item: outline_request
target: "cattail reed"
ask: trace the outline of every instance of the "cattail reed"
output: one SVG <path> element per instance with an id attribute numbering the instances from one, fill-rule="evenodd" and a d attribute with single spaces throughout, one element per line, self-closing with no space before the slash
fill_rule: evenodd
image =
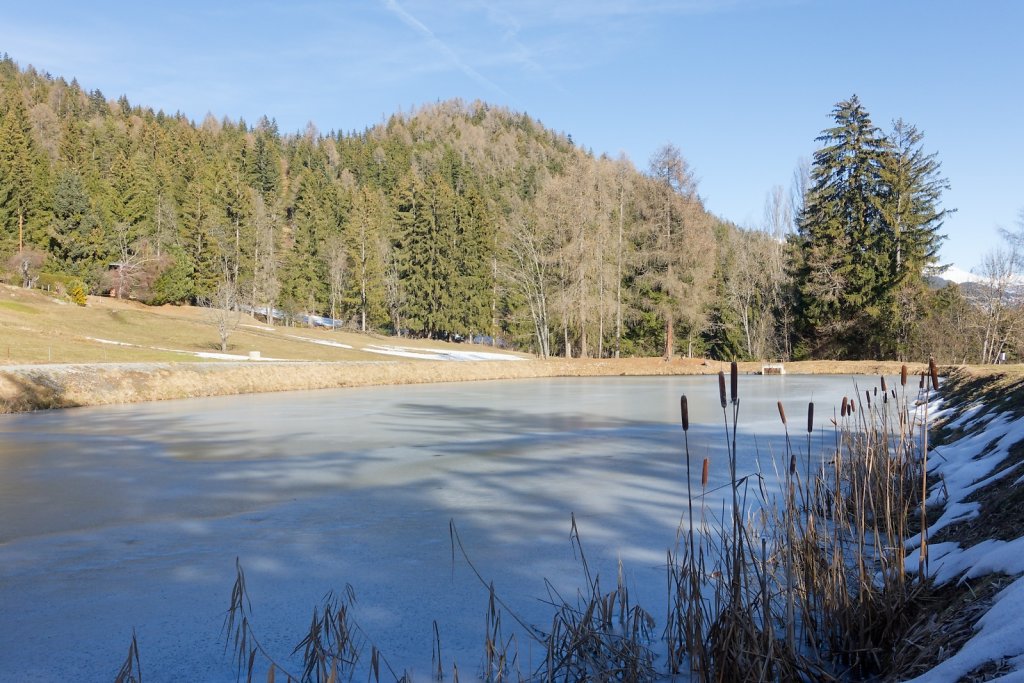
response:
<path id="1" fill-rule="evenodd" d="M 682 395 L 680 398 L 680 402 L 681 422 L 683 431 L 687 432 L 689 428 L 688 401 L 686 396 Z"/>
<path id="2" fill-rule="evenodd" d="M 807 430 L 808 434 L 812 433 L 813 429 L 814 411 L 814 403 L 809 401 L 808 405 L 807 420 Z M 780 405 L 781 408 L 781 402 Z"/>
<path id="3" fill-rule="evenodd" d="M 738 401 L 738 365 L 736 361 L 732 361 L 730 367 L 730 391 L 731 401 L 735 406 Z"/>
<path id="4" fill-rule="evenodd" d="M 881 389 L 883 393 L 887 392 L 887 386 L 886 379 L 884 375 L 880 376 L 881 381 L 880 383 Z"/>
<path id="5" fill-rule="evenodd" d="M 783 425 L 787 427 L 787 422 L 783 404 L 780 399 L 777 403 L 779 414 Z"/>
<path id="6" fill-rule="evenodd" d="M 865 393 L 866 403 L 869 409 L 871 405 L 871 395 L 870 390 L 865 390 Z"/>
<path id="7" fill-rule="evenodd" d="M 718 377 L 720 396 L 721 406 L 723 409 L 727 407 L 727 403 L 726 388 L 725 381 L 724 372 L 720 371 Z"/>
<path id="8" fill-rule="evenodd" d="M 921 371 L 920 376 L 919 385 L 919 389 L 922 390 L 925 388 L 925 381 L 926 373 Z"/>
<path id="9" fill-rule="evenodd" d="M 842 417 L 846 417 L 849 411 L 849 403 L 848 398 L 844 396 L 842 399 L 841 405 L 840 416 Z"/>
<path id="10" fill-rule="evenodd" d="M 906 387 L 908 376 L 908 372 L 907 367 L 904 363 L 901 367 L 901 385 Z"/>
<path id="11" fill-rule="evenodd" d="M 706 488 L 707 486 L 709 475 L 709 458 L 704 458 L 703 460 L 701 484 L 702 488 Z"/>
<path id="12" fill-rule="evenodd" d="M 929 358 L 929 370 L 931 378 L 932 386 L 932 390 L 938 391 L 939 387 L 937 366 L 935 363 L 934 358 Z"/>

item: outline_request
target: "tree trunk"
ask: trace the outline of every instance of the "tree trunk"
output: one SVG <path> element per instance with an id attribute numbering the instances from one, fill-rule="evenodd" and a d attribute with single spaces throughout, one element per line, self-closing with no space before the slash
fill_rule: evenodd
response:
<path id="1" fill-rule="evenodd" d="M 666 312 L 666 328 L 665 351 L 665 359 L 670 361 L 673 357 L 674 347 L 674 340 L 673 317 L 670 312 Z"/>

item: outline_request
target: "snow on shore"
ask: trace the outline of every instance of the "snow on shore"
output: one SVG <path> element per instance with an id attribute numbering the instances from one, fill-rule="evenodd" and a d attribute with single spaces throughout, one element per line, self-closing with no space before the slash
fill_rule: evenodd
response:
<path id="1" fill-rule="evenodd" d="M 975 669 L 989 662 L 1003 662 L 1015 671 L 996 680 L 1005 681 L 1024 681 L 1024 535 L 1010 541 L 991 538 L 964 549 L 957 541 L 929 545 L 928 573 L 940 584 L 956 581 L 961 584 L 988 574 L 999 573 L 1018 578 L 996 594 L 992 608 L 977 622 L 975 635 L 954 655 L 920 677 L 913 679 L 914 683 L 939 683 L 960 679 Z M 968 407 L 949 427 L 965 429 L 966 435 L 951 443 L 934 449 L 930 455 L 929 474 L 940 477 L 940 482 L 932 487 L 927 503 L 931 506 L 944 505 L 943 514 L 928 530 L 929 538 L 951 524 L 977 517 L 980 505 L 966 500 L 973 492 L 1004 477 L 1014 477 L 1013 486 L 1020 486 L 1024 479 L 1019 465 L 998 470 L 1014 445 L 1024 440 L 1024 418 L 1015 418 L 1008 413 L 982 412 L 980 404 Z M 912 573 L 919 569 L 919 553 L 908 553 L 907 567 Z M 937 419 L 953 410 L 938 399 L 931 408 L 938 408 Z M 919 536 L 907 541 L 908 550 L 920 548 Z"/>
<path id="2" fill-rule="evenodd" d="M 494 352 L 472 351 L 437 350 L 386 345 L 372 345 L 363 347 L 363 351 L 384 355 L 430 360 L 473 361 L 519 361 L 524 359 L 512 354 Z"/>

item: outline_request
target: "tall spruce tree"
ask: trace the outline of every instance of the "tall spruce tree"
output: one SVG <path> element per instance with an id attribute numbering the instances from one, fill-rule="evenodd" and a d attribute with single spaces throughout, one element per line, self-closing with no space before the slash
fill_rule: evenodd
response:
<path id="1" fill-rule="evenodd" d="M 7 249 L 19 251 L 28 245 L 45 246 L 46 226 L 49 220 L 47 209 L 48 168 L 34 138 L 32 128 L 24 102 L 19 93 L 12 89 L 8 91 L 6 98 L 0 98 L 0 244 Z"/>
<path id="2" fill-rule="evenodd" d="M 802 342 L 798 349 L 805 355 L 837 357 L 871 356 L 875 350 L 867 348 L 871 329 L 882 315 L 882 302 L 887 284 L 887 227 L 880 207 L 885 193 L 882 171 L 892 151 L 890 143 L 873 123 L 856 95 L 833 107 L 833 115 L 836 125 L 823 131 L 816 140 L 825 144 L 815 153 L 811 174 L 812 185 L 807 194 L 798 223 L 795 278 L 798 292 Z"/>
<path id="3" fill-rule="evenodd" d="M 946 212 L 938 208 L 942 190 L 949 186 L 938 173 L 938 161 L 920 150 L 921 134 L 900 120 L 892 137 L 886 136 L 874 125 L 856 95 L 833 108 L 834 127 L 827 129 L 816 139 L 825 145 L 815 153 L 811 174 L 812 185 L 806 194 L 795 238 L 794 269 L 802 336 L 800 354 L 833 357 L 889 357 L 899 354 L 901 343 L 894 331 L 905 329 L 894 317 L 909 313 L 908 288 L 921 287 L 924 268 L 935 265 L 942 237 L 938 232 Z"/>
<path id="4" fill-rule="evenodd" d="M 886 324 L 882 326 L 879 346 L 883 355 L 906 359 L 912 336 L 922 317 L 919 313 L 924 301 L 927 289 L 924 276 L 928 270 L 937 270 L 939 246 L 945 237 L 938 233 L 949 210 L 940 207 L 942 192 L 950 187 L 949 182 L 940 173 L 941 166 L 935 153 L 924 153 L 921 143 L 923 135 L 916 127 L 900 119 L 895 121 L 889 138 L 893 148 L 882 169 L 882 177 L 886 185 L 886 193 L 881 204 L 883 218 L 888 228 L 889 281 L 886 302 Z"/>

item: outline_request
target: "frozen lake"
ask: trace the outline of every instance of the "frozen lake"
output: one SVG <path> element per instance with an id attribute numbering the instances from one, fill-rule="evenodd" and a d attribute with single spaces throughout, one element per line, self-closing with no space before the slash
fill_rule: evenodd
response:
<path id="1" fill-rule="evenodd" d="M 354 587 L 357 622 L 399 673 L 407 668 L 424 681 L 430 672 L 433 620 L 438 622 L 447 675 L 454 660 L 467 680 L 480 669 L 488 593 L 459 556 L 453 564 L 448 521 L 453 520 L 474 563 L 506 602 L 530 623 L 550 627 L 544 578 L 570 598 L 581 579 L 569 540 L 570 514 L 575 513 L 590 567 L 611 587 L 621 558 L 633 598 L 653 614 L 661 631 L 665 608 L 664 560 L 687 508 L 679 406 L 680 393 L 689 396 L 691 453 L 698 485 L 702 458 L 711 457 L 709 490 L 729 480 L 716 377 L 536 380 L 409 386 L 243 396 L 0 416 L 0 679 L 23 681 L 113 680 L 136 629 L 145 681 L 234 681 L 235 671 L 220 634 L 238 557 L 246 571 L 255 628 L 264 645 L 284 663 L 325 592 Z M 771 453 L 780 453 L 783 434 L 775 402 L 784 401 L 797 446 L 804 450 L 807 400 L 816 401 L 815 447 L 833 433 L 824 427 L 841 397 L 877 384 L 876 377 L 740 377 L 740 475 L 752 473 L 757 453 L 772 486 Z M 538 645 L 519 637 L 520 668 L 530 671 L 543 655 Z"/>

